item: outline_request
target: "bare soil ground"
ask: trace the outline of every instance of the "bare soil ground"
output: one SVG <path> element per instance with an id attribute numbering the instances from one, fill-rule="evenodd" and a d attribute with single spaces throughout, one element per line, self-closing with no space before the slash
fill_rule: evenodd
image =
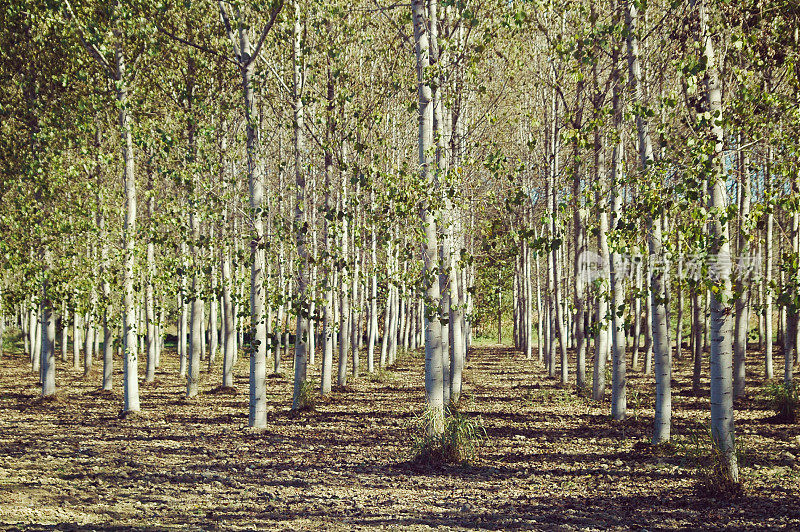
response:
<path id="1" fill-rule="evenodd" d="M 482 420 L 488 435 L 475 463 L 428 468 L 410 461 L 415 419 L 423 404 L 423 359 L 411 353 L 378 380 L 361 377 L 312 411 L 293 416 L 289 411 L 291 388 L 287 377 L 269 379 L 270 408 L 268 429 L 256 431 L 247 428 L 247 359 L 237 365 L 237 394 L 218 392 L 218 372 L 202 374 L 200 397 L 184 400 L 184 382 L 177 374 L 175 353 L 166 353 L 155 384 L 141 386 L 142 415 L 120 418 L 121 389 L 110 395 L 98 394 L 99 366 L 87 378 L 59 364 L 57 401 L 44 403 L 22 353 L 0 359 L 0 529 L 112 530 L 213 529 L 331 530 L 378 529 L 602 530 L 611 529 L 800 529 L 800 470 L 789 454 L 800 455 L 800 426 L 774 423 L 764 401 L 760 382 L 752 382 L 737 412 L 737 434 L 744 451 L 743 496 L 714 498 L 696 487 L 702 472 L 695 457 L 708 451 L 708 396 L 692 397 L 689 361 L 681 361 L 675 375 L 673 432 L 676 444 L 671 452 L 655 453 L 648 443 L 652 421 L 652 377 L 631 371 L 628 421 L 611 423 L 608 402 L 599 405 L 547 379 L 540 365 L 507 348 L 489 346 L 475 349 L 467 365 L 462 410 Z M 761 375 L 760 365 L 752 365 L 749 375 Z"/>

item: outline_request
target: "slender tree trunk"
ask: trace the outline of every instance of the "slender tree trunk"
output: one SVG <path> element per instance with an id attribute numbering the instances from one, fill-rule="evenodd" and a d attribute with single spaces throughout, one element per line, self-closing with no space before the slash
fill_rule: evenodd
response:
<path id="1" fill-rule="evenodd" d="M 202 330 L 204 302 L 201 296 L 202 286 L 200 275 L 202 267 L 198 243 L 200 238 L 199 215 L 197 211 L 197 200 L 194 184 L 190 193 L 190 251 L 192 258 L 192 278 L 189 351 L 188 356 L 188 369 L 186 398 L 193 398 L 199 393 L 199 378 L 203 331 Z"/>
<path id="2" fill-rule="evenodd" d="M 149 195 L 147 202 L 148 221 L 150 234 L 148 237 L 146 253 L 147 268 L 146 275 L 145 300 L 146 328 L 146 351 L 147 355 L 146 366 L 146 377 L 145 382 L 154 382 L 155 366 L 156 342 L 155 337 L 155 324 L 154 291 L 153 282 L 155 274 L 155 255 L 153 231 L 155 230 L 153 220 L 155 199 L 153 188 L 152 175 L 149 175 Z"/>
<path id="3" fill-rule="evenodd" d="M 113 388 L 113 356 L 112 333 L 110 324 L 111 300 L 111 288 L 109 279 L 108 264 L 108 238 L 105 219 L 105 213 L 102 204 L 99 205 L 98 226 L 100 233 L 100 261 L 102 289 L 102 308 L 103 330 L 103 374 L 102 389 L 110 392 Z"/>
<path id="4" fill-rule="evenodd" d="M 222 292 L 223 346 L 222 387 L 227 388 L 234 388 L 233 371 L 233 366 L 235 358 L 236 326 L 235 322 L 233 296 L 233 283 L 231 263 L 231 238 L 236 236 L 231 234 L 231 224 L 229 207 L 227 201 L 223 208 L 221 237 L 223 241 L 221 257 Z M 221 142 L 221 159 L 227 146 L 224 135 Z M 221 160 L 220 169 L 220 178 L 224 177 L 223 165 Z M 226 183 L 226 189 L 231 190 L 232 182 Z"/>
<path id="5" fill-rule="evenodd" d="M 210 286 L 209 309 L 209 318 L 208 322 L 209 340 L 208 363 L 209 371 L 212 370 L 216 357 L 219 345 L 218 326 L 218 301 L 217 270 L 214 266 L 215 249 L 213 245 L 214 239 L 214 225 L 212 224 L 209 229 L 209 240 L 212 244 L 209 245 L 209 256 L 211 263 Z"/>
<path id="6" fill-rule="evenodd" d="M 95 338 L 94 313 L 96 309 L 96 289 L 93 285 L 90 289 L 90 307 L 85 316 L 84 323 L 85 327 L 84 342 L 84 375 L 88 376 L 91 370 L 93 363 L 94 341 Z"/>
<path id="7" fill-rule="evenodd" d="M 641 343 L 642 305 L 643 271 L 643 265 L 642 261 L 636 261 L 634 265 L 635 270 L 634 275 L 635 290 L 636 294 L 634 295 L 632 304 L 634 320 L 633 323 L 633 343 L 632 366 L 633 370 L 637 372 L 640 368 L 639 361 L 639 354 Z"/>
<path id="8" fill-rule="evenodd" d="M 54 395 L 56 391 L 55 377 L 56 365 L 54 345 L 55 341 L 55 316 L 53 312 L 53 303 L 49 289 L 49 279 L 51 268 L 50 250 L 45 247 L 43 254 L 45 266 L 44 277 L 41 286 L 42 299 L 41 304 L 42 319 L 41 340 L 41 380 L 42 386 L 41 397 L 49 397 Z"/>
<path id="9" fill-rule="evenodd" d="M 133 145 L 130 118 L 128 110 L 128 91 L 121 39 L 121 32 L 117 32 L 118 45 L 116 50 L 117 96 L 124 165 L 125 211 L 124 223 L 123 306 L 123 335 L 125 339 L 125 350 L 123 362 L 123 412 L 135 412 L 140 410 L 138 382 L 137 323 L 135 308 L 134 275 L 135 269 L 136 203 L 136 196 Z"/>
<path id="10" fill-rule="evenodd" d="M 2 358 L 4 354 L 4 337 L 6 325 L 5 320 L 5 310 L 6 312 L 3 296 L 3 282 L 0 280 L 0 358 Z M 67 339 L 66 330 L 67 317 L 66 310 L 66 302 L 64 302 L 62 314 L 62 361 L 66 363 L 66 337 Z"/>
<path id="11" fill-rule="evenodd" d="M 669 440 L 671 420 L 671 350 L 669 332 L 666 281 L 667 272 L 665 262 L 663 268 L 657 265 L 651 271 L 653 345 L 656 385 L 656 398 L 653 443 L 657 444 Z M 638 36 L 638 16 L 636 3 L 626 0 L 626 14 L 628 62 L 631 86 L 636 104 L 643 105 L 641 69 L 639 63 Z M 642 173 L 646 175 L 654 158 L 648 123 L 645 116 L 640 111 L 636 117 Z M 650 255 L 660 262 L 663 261 L 662 233 L 663 223 L 661 213 L 649 212 L 648 217 L 648 247 Z"/>
<path id="12" fill-rule="evenodd" d="M 701 309 L 699 289 L 696 285 L 692 289 L 692 310 L 693 314 L 692 318 L 693 328 L 692 327 L 693 340 L 692 344 L 693 350 L 693 372 L 692 387 L 694 395 L 699 395 L 701 391 L 702 358 L 703 354 L 702 347 L 702 332 Z"/>
<path id="13" fill-rule="evenodd" d="M 607 207 L 608 183 L 606 169 L 605 157 L 599 131 L 596 131 L 594 140 L 595 156 L 596 179 L 599 185 L 595 190 L 595 201 L 599 210 L 599 224 L 597 236 L 598 248 L 602 266 L 600 274 L 601 278 L 596 299 L 596 309 L 598 325 L 595 347 L 593 370 L 592 396 L 595 401 L 603 401 L 606 385 L 605 378 L 606 358 L 608 350 L 609 334 L 609 329 L 607 317 L 609 310 L 609 301 L 611 281 L 609 276 L 610 268 L 610 259 L 607 236 L 609 232 L 609 225 Z"/>
<path id="14" fill-rule="evenodd" d="M 765 269 L 763 279 L 764 335 L 765 339 L 764 344 L 765 378 L 770 379 L 774 378 L 773 361 L 773 342 L 774 338 L 773 325 L 773 294 L 770 285 L 772 281 L 773 251 L 773 216 L 772 209 L 768 208 L 765 213 L 766 218 L 764 228 L 765 232 L 764 245 L 764 255 Z M 765 196 L 765 202 L 770 203 L 772 199 L 772 147 L 769 147 L 764 178 Z"/>
<path id="15" fill-rule="evenodd" d="M 611 318 L 612 368 L 612 395 L 611 408 L 612 420 L 624 420 L 627 413 L 627 372 L 626 341 L 624 326 L 624 321 L 621 311 L 624 307 L 624 259 L 618 251 L 612 251 L 610 256 Z M 612 166 L 612 174 L 613 178 L 612 189 L 612 226 L 616 227 L 622 211 L 622 192 L 621 188 L 623 151 L 623 144 L 621 140 L 614 148 Z"/>
<path id="16" fill-rule="evenodd" d="M 378 331 L 377 302 L 378 293 L 377 280 L 377 238 L 374 215 L 375 211 L 375 192 L 374 187 L 370 187 L 370 208 L 372 215 L 370 223 L 371 227 L 371 257 L 369 313 L 369 317 L 370 323 L 367 351 L 368 373 L 374 373 L 374 354 Z"/>
<path id="17" fill-rule="evenodd" d="M 334 334 L 333 327 L 333 307 L 334 307 L 332 262 L 331 257 L 334 239 L 330 218 L 333 209 L 331 176 L 333 171 L 333 156 L 330 146 L 335 133 L 334 105 L 335 91 L 333 74 L 329 63 L 327 69 L 326 137 L 324 156 L 324 199 L 323 242 L 328 256 L 323 262 L 323 297 L 324 301 L 322 330 L 323 336 L 323 352 L 321 370 L 321 380 L 320 391 L 322 395 L 329 394 L 331 390 Z"/>
<path id="18" fill-rule="evenodd" d="M 60 321 L 61 323 L 61 336 L 60 340 L 61 358 L 61 363 L 66 363 L 68 359 L 68 308 L 66 300 L 62 301 Z M 0 358 L 2 358 L 3 342 L 3 336 L 5 329 L 5 317 L 3 311 L 2 286 L 0 286 Z"/>
<path id="19" fill-rule="evenodd" d="M 750 275 L 745 275 L 741 268 L 738 273 L 736 291 L 738 295 L 735 308 L 734 353 L 734 367 L 733 374 L 734 398 L 744 397 L 746 376 L 745 371 L 745 364 L 750 314 L 749 305 L 751 294 L 750 286 L 753 280 Z M 750 177 L 746 152 L 741 149 L 742 136 L 739 136 L 737 149 L 739 202 L 739 239 L 738 246 L 740 261 L 749 259 L 751 237 L 747 223 L 750 216 Z"/>
<path id="20" fill-rule="evenodd" d="M 344 265 L 340 272 L 340 303 L 339 342 L 337 385 L 341 387 L 346 385 L 347 379 L 347 367 L 350 345 L 350 324 L 351 316 L 349 282 L 349 273 L 346 264 L 350 262 L 349 251 L 349 243 L 348 220 L 344 216 L 341 221 L 341 249 Z M 348 209 L 347 190 L 347 180 L 342 173 L 341 178 L 341 197 L 342 209 Z"/>
<path id="21" fill-rule="evenodd" d="M 187 295 L 186 278 L 185 273 L 180 277 L 180 290 L 178 296 L 178 305 L 180 310 L 180 314 L 178 328 L 179 374 L 180 378 L 186 376 L 188 351 L 187 347 L 188 310 Z M 185 241 L 180 243 L 180 255 L 184 273 L 187 267 L 185 259 L 187 253 Z"/>
<path id="22" fill-rule="evenodd" d="M 424 194 L 420 209 L 423 237 L 422 253 L 426 311 L 425 338 L 425 373 L 426 409 L 431 417 L 426 429 L 430 436 L 441 434 L 443 427 L 444 404 L 443 399 L 443 358 L 440 320 L 438 314 L 440 300 L 439 285 L 435 278 L 435 274 L 438 269 L 438 243 L 435 216 Z M 429 155 L 433 146 L 433 109 L 432 94 L 428 71 L 430 66 L 430 33 L 429 26 L 436 26 L 436 20 L 426 20 L 425 0 L 412 0 L 412 15 L 416 50 L 419 114 L 419 130 L 418 134 L 420 177 L 425 187 L 430 190 L 438 188 L 435 172 L 431 172 Z M 436 0 L 427 0 L 431 11 L 435 13 Z"/>
<path id="23" fill-rule="evenodd" d="M 309 262 L 307 245 L 308 225 L 306 218 L 306 181 L 302 157 L 304 149 L 304 112 L 302 96 L 305 73 L 302 66 L 301 47 L 301 27 L 299 2 L 294 0 L 293 47 L 293 61 L 294 147 L 296 198 L 295 207 L 295 223 L 297 251 L 300 262 L 297 273 L 297 307 L 294 362 L 294 384 L 292 408 L 296 409 L 301 406 L 302 392 L 307 376 L 308 352 L 308 313 L 309 309 L 308 276 Z"/>
<path id="24" fill-rule="evenodd" d="M 733 482 L 738 482 L 738 467 L 734 443 L 734 432 L 732 354 L 731 283 L 730 243 L 728 225 L 722 214 L 727 207 L 727 194 L 722 153 L 724 141 L 724 132 L 722 126 L 722 90 L 712 37 L 708 27 L 708 17 L 704 0 L 700 4 L 700 17 L 704 59 L 706 63 L 705 82 L 707 109 L 713 118 L 711 129 L 716 147 L 710 156 L 712 173 L 710 177 L 709 214 L 710 255 L 716 258 L 715 292 L 711 302 L 710 358 L 711 362 L 711 431 L 715 446 L 722 455 L 726 476 Z"/>
<path id="25" fill-rule="evenodd" d="M 683 333 L 684 311 L 683 285 L 684 272 L 682 250 L 682 242 L 681 235 L 676 231 L 676 243 L 677 265 L 676 294 L 676 308 L 677 312 L 676 321 L 676 336 L 675 359 L 681 360 L 683 357 L 682 351 Z"/>
<path id="26" fill-rule="evenodd" d="M 77 307 L 77 294 L 73 294 L 73 331 L 72 335 L 73 345 L 73 369 L 77 372 L 80 368 L 80 346 L 82 342 L 81 339 L 81 315 Z M 25 336 L 27 339 L 27 334 Z"/>
<path id="27" fill-rule="evenodd" d="M 450 302 L 449 330 L 450 338 L 450 403 L 457 404 L 461 395 L 464 364 L 464 333 L 462 328 L 464 319 L 464 307 L 460 292 L 463 288 L 459 282 L 460 276 L 457 268 L 460 257 L 460 246 L 456 245 L 450 256 L 449 280 Z M 459 235 L 461 234 L 461 226 L 457 225 Z M 530 319 L 527 323 L 530 331 Z M 528 358 L 530 358 L 530 350 L 528 350 Z M 464 239 L 459 236 L 459 240 Z"/>
<path id="28" fill-rule="evenodd" d="M 265 251 L 262 242 L 264 238 L 263 211 L 263 182 L 257 160 L 260 141 L 257 129 L 258 120 L 255 114 L 255 106 L 252 79 L 254 64 L 250 64 L 241 69 L 246 123 L 247 149 L 247 167 L 252 224 L 251 229 L 251 282 L 250 305 L 251 324 L 250 339 L 249 416 L 248 425 L 257 429 L 266 426 L 266 409 L 267 405 L 266 388 L 266 351 L 267 345 L 265 315 L 265 299 L 266 295 L 264 283 Z M 240 28 L 240 48 L 243 54 L 250 55 L 250 45 L 246 28 Z"/>
<path id="29" fill-rule="evenodd" d="M 222 284 L 223 306 L 224 320 L 223 318 L 224 329 L 223 346 L 224 344 L 223 359 L 222 386 L 226 388 L 231 388 L 234 386 L 233 375 L 233 366 L 236 346 L 235 345 L 236 336 L 235 323 L 231 284 L 231 263 L 229 245 L 226 243 L 226 248 L 223 253 L 222 262 Z"/>

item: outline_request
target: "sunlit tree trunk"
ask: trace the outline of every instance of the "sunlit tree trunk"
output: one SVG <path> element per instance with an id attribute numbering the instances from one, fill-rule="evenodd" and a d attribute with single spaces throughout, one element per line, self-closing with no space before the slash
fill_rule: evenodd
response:
<path id="1" fill-rule="evenodd" d="M 189 245 L 192 263 L 190 333 L 189 346 L 187 383 L 186 398 L 193 398 L 199 393 L 199 383 L 200 363 L 202 355 L 204 339 L 203 328 L 205 303 L 202 297 L 203 281 L 201 277 L 203 268 L 200 245 L 200 215 L 198 211 L 200 202 L 198 177 L 196 175 L 196 165 L 197 149 L 195 137 L 196 125 L 196 120 L 193 115 L 195 76 L 195 63 L 191 53 L 187 51 L 186 82 L 186 104 L 188 117 L 186 127 L 188 151 L 187 158 L 189 163 L 186 169 L 189 173 L 188 179 L 189 223 L 190 241 Z M 190 30 L 188 22 L 186 30 Z"/>
<path id="2" fill-rule="evenodd" d="M 61 363 L 66 363 L 68 359 L 68 307 L 66 299 L 62 301 L 60 320 L 61 324 L 61 336 L 60 340 L 61 358 Z M 0 286 L 0 357 L 2 357 L 3 343 L 3 336 L 5 328 L 5 317 L 3 313 L 2 286 Z"/>
<path id="3" fill-rule="evenodd" d="M 136 195 L 133 144 L 128 104 L 128 96 L 127 77 L 122 48 L 122 32 L 117 30 L 116 35 L 118 41 L 115 55 L 117 78 L 117 98 L 124 164 L 124 183 L 125 195 L 123 281 L 123 331 L 125 350 L 123 362 L 123 412 L 133 412 L 140 410 L 138 379 L 137 322 L 134 285 L 135 265 L 136 205 Z"/>
<path id="4" fill-rule="evenodd" d="M 5 312 L 6 310 L 3 295 L 3 282 L 0 280 L 0 358 L 2 358 L 4 354 L 4 338 L 6 326 L 5 317 Z M 66 362 L 66 332 L 63 332 L 62 337 L 62 361 Z M 64 303 L 62 314 L 62 331 L 66 331 L 66 303 Z"/>
<path id="5" fill-rule="evenodd" d="M 185 241 L 182 241 L 180 245 L 180 259 L 183 271 L 180 277 L 180 286 L 178 296 L 179 317 L 178 330 L 179 377 L 186 376 L 187 367 L 188 349 L 187 343 L 188 313 L 189 305 L 187 301 L 187 289 L 186 276 L 187 264 L 186 262 L 187 248 Z"/>
<path id="6" fill-rule="evenodd" d="M 677 276 L 676 283 L 676 308 L 677 312 L 676 319 L 676 341 L 675 354 L 674 358 L 680 360 L 683 358 L 682 348 L 683 336 L 684 308 L 684 299 L 683 294 L 684 285 L 683 281 L 684 277 L 683 259 L 682 252 L 682 240 L 681 235 L 676 229 Z"/>
<path id="7" fill-rule="evenodd" d="M 327 255 L 322 264 L 322 285 L 324 306 L 322 328 L 323 344 L 320 392 L 325 395 L 330 393 L 332 378 L 334 333 L 333 328 L 333 309 L 334 305 L 332 261 L 331 256 L 334 245 L 334 237 L 330 218 L 333 212 L 332 189 L 331 177 L 333 170 L 333 155 L 330 145 L 335 134 L 334 107 L 335 90 L 333 74 L 330 64 L 330 57 L 328 57 L 326 95 L 326 119 L 324 159 L 324 205 L 323 228 L 323 242 Z"/>
<path id="8" fill-rule="evenodd" d="M 96 287 L 93 282 L 89 289 L 89 308 L 85 315 L 84 322 L 85 329 L 84 336 L 84 375 L 88 376 L 91 370 L 93 363 L 94 346 L 95 336 L 95 315 L 97 298 L 96 293 Z"/>
<path id="9" fill-rule="evenodd" d="M 737 282 L 736 291 L 738 295 L 735 308 L 734 353 L 734 365 L 733 376 L 734 398 L 744 397 L 746 379 L 745 364 L 750 315 L 749 306 L 751 295 L 750 285 L 753 280 L 749 276 L 745 278 L 741 268 L 736 278 Z M 739 234 L 738 251 L 740 260 L 749 260 L 751 234 L 747 224 L 750 216 L 751 188 L 748 159 L 745 151 L 741 149 L 742 136 L 738 136 L 738 151 L 737 149 L 739 212 Z"/>
<path id="10" fill-rule="evenodd" d="M 641 343 L 642 310 L 643 266 L 642 261 L 637 261 L 634 265 L 634 284 L 636 293 L 633 298 L 632 305 L 633 315 L 634 319 L 633 324 L 633 342 L 632 367 L 634 371 L 640 370 L 639 359 L 639 355 Z"/>
<path id="11" fill-rule="evenodd" d="M 624 420 L 627 413 L 627 372 L 626 341 L 623 317 L 620 310 L 624 307 L 624 279 L 625 275 L 623 257 L 619 251 L 615 250 L 610 253 L 611 321 L 612 367 L 612 395 L 611 408 L 612 420 Z M 613 179 L 612 188 L 612 226 L 616 227 L 622 213 L 622 192 L 621 188 L 623 151 L 623 144 L 621 140 L 613 149 L 612 172 Z"/>
<path id="12" fill-rule="evenodd" d="M 351 318 L 349 276 L 353 272 L 349 272 L 347 265 L 350 261 L 349 250 L 349 240 L 348 221 L 346 216 L 341 219 L 340 227 L 342 262 L 343 266 L 340 271 L 340 306 L 339 337 L 338 341 L 339 351 L 337 382 L 337 386 L 345 386 L 347 381 L 347 368 L 350 344 L 350 322 Z M 343 210 L 348 208 L 347 191 L 347 180 L 343 172 L 340 174 L 341 181 L 340 199 Z"/>
<path id="13" fill-rule="evenodd" d="M 108 250 L 108 238 L 105 217 L 105 211 L 101 201 L 98 201 L 98 219 L 99 237 L 101 249 L 100 254 L 100 271 L 102 286 L 102 309 L 103 331 L 103 374 L 102 389 L 105 391 L 111 391 L 113 387 L 113 356 L 112 333 L 110 321 L 111 305 L 111 293 Z"/>
<path id="14" fill-rule="evenodd" d="M 709 155 L 711 172 L 709 184 L 709 215 L 710 256 L 716 258 L 715 292 L 711 302 L 710 362 L 711 398 L 711 433 L 716 448 L 721 454 L 726 476 L 733 482 L 738 482 L 738 467 L 734 443 L 733 385 L 732 378 L 732 333 L 731 304 L 732 294 L 730 280 L 731 273 L 729 232 L 727 221 L 723 219 L 727 203 L 726 177 L 723 166 L 724 131 L 722 125 L 722 89 L 712 36 L 708 27 L 708 15 L 704 0 L 700 3 L 701 36 L 706 67 L 705 76 L 706 103 L 711 122 L 711 131 L 715 144 L 713 153 Z"/>
<path id="15" fill-rule="evenodd" d="M 306 216 L 306 180 L 302 156 L 304 149 L 304 112 L 302 96 L 305 73 L 302 63 L 301 40 L 301 18 L 299 2 L 294 0 L 293 43 L 293 94 L 294 116 L 293 126 L 294 136 L 294 153 L 296 196 L 294 221 L 295 225 L 297 251 L 300 262 L 297 272 L 297 293 L 294 366 L 294 384 L 292 408 L 297 409 L 301 404 L 302 392 L 307 376 L 308 352 L 308 312 L 309 308 L 308 277 L 309 264 L 307 242 L 309 228 Z"/>
<path id="16" fill-rule="evenodd" d="M 666 274 L 666 264 L 655 264 L 651 271 L 653 350 L 656 384 L 656 398 L 653 443 L 657 444 L 669 440 L 671 419 L 671 352 L 666 298 L 667 294 L 665 282 Z M 626 0 L 626 15 L 628 62 L 631 87 L 635 103 L 639 105 L 643 105 L 641 68 L 639 64 L 638 36 L 638 20 L 637 5 L 633 2 Z M 639 148 L 642 173 L 646 175 L 654 158 L 648 123 L 642 112 L 637 112 L 636 118 L 639 141 Z M 651 257 L 660 262 L 664 256 L 662 239 L 663 217 L 658 213 L 649 212 L 648 217 L 648 249 Z"/>
<path id="17" fill-rule="evenodd" d="M 217 270 L 214 266 L 215 252 L 214 243 L 214 224 L 211 224 L 209 230 L 209 257 L 211 262 L 209 308 L 208 330 L 209 334 L 208 367 L 211 370 L 216 360 L 217 351 L 219 346 L 218 325 L 218 301 Z"/>
<path id="18" fill-rule="evenodd" d="M 773 360 L 773 343 L 774 339 L 773 320 L 773 296 L 771 287 L 773 262 L 773 227 L 774 221 L 772 208 L 767 208 L 764 213 L 765 218 L 764 229 L 765 233 L 764 244 L 763 304 L 764 320 L 764 348 L 765 378 L 770 379 L 774 377 Z M 773 201 L 772 194 L 772 167 L 773 151 L 771 145 L 768 149 L 767 162 L 764 175 L 764 201 L 768 203 Z"/>
<path id="19" fill-rule="evenodd" d="M 373 374 L 374 368 L 374 354 L 378 332 L 377 300 L 378 296 L 377 269 L 377 242 L 376 223 L 374 218 L 375 212 L 375 191 L 373 186 L 370 190 L 370 207 L 372 218 L 370 222 L 371 230 L 370 267 L 371 265 L 369 280 L 370 286 L 369 309 L 369 332 L 367 348 L 367 354 L 368 372 Z"/>
<path id="20" fill-rule="evenodd" d="M 147 240 L 146 261 L 145 311 L 146 319 L 146 351 L 147 355 L 146 364 L 146 375 L 145 382 L 154 382 L 156 348 L 155 327 L 154 288 L 153 284 L 155 275 L 155 248 L 153 231 L 155 230 L 153 218 L 154 214 L 154 202 L 155 202 L 152 178 L 149 174 L 149 194 L 147 200 L 147 207 L 149 230 L 150 233 Z M 150 168 L 147 173 L 150 174 Z"/>
<path id="21" fill-rule="evenodd" d="M 435 276 L 438 266 L 438 243 L 435 216 L 424 194 L 420 209 L 423 234 L 422 256 L 424 268 L 423 275 L 425 290 L 426 319 L 425 328 L 425 373 L 426 407 L 431 419 L 427 426 L 428 435 L 440 434 L 443 429 L 443 416 L 444 412 L 441 325 L 438 313 L 440 296 L 439 285 Z M 430 153 L 433 146 L 433 102 L 428 70 L 430 66 L 430 41 L 429 24 L 433 25 L 437 21 L 427 20 L 426 0 L 412 0 L 412 15 L 416 53 L 419 113 L 419 128 L 418 137 L 420 177 L 425 187 L 430 191 L 434 190 L 438 187 L 435 174 L 431 169 Z M 435 13 L 436 0 L 427 0 L 431 11 Z"/>
<path id="22" fill-rule="evenodd" d="M 73 329 L 72 334 L 73 346 L 72 344 L 73 358 L 73 369 L 77 372 L 80 368 L 80 347 L 82 342 L 81 339 L 81 315 L 78 309 L 77 304 L 78 296 L 76 292 L 73 296 L 72 308 L 73 312 L 73 319 L 72 323 Z M 25 336 L 27 339 L 27 334 Z"/>
<path id="23" fill-rule="evenodd" d="M 43 253 L 45 268 L 41 285 L 41 310 L 42 314 L 41 343 L 41 381 L 42 386 L 41 397 L 49 397 L 54 395 L 56 391 L 55 377 L 56 369 L 55 351 L 54 347 L 55 339 L 55 316 L 53 310 L 53 302 L 51 298 L 49 277 L 52 267 L 49 249 L 45 246 Z"/>
<path id="24" fill-rule="evenodd" d="M 609 326 L 607 318 L 609 309 L 610 283 L 609 273 L 610 259 L 607 236 L 609 232 L 609 225 L 607 207 L 608 181 L 606 170 L 605 157 L 599 131 L 596 131 L 594 140 L 595 156 L 596 179 L 599 185 L 595 190 L 595 202 L 599 210 L 599 225 L 597 235 L 598 249 L 602 266 L 600 283 L 596 300 L 596 309 L 598 324 L 598 328 L 595 345 L 593 368 L 592 396 L 595 401 L 602 401 L 605 393 L 606 384 L 605 380 L 606 358 L 608 350 L 609 334 Z"/>

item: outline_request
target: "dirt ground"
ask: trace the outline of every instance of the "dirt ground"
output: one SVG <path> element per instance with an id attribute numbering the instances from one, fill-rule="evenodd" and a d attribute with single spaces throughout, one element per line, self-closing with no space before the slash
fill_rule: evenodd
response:
<path id="1" fill-rule="evenodd" d="M 409 354 L 379 379 L 362 377 L 312 411 L 293 416 L 289 411 L 291 388 L 287 377 L 269 379 L 270 412 L 267 430 L 247 429 L 247 359 L 237 365 L 237 394 L 215 392 L 220 372 L 202 374 L 200 397 L 187 402 L 174 353 L 166 353 L 155 384 L 141 386 L 142 415 L 121 419 L 121 376 L 116 376 L 114 395 L 99 395 L 100 365 L 87 378 L 58 364 L 58 401 L 41 403 L 36 380 L 20 353 L 0 359 L 0 529 L 110 530 L 115 529 L 343 530 L 392 528 L 406 530 L 450 529 L 535 530 L 677 529 L 718 528 L 743 529 L 800 529 L 800 462 L 800 426 L 771 422 L 761 383 L 751 381 L 748 396 L 737 412 L 737 438 L 744 451 L 742 473 L 744 496 L 715 499 L 697 488 L 698 455 L 707 451 L 708 396 L 692 397 L 689 361 L 681 361 L 675 375 L 673 431 L 675 445 L 673 453 L 655 453 L 647 443 L 652 425 L 652 377 L 633 371 L 629 382 L 629 420 L 612 424 L 608 401 L 599 405 L 547 379 L 540 365 L 505 347 L 476 347 L 467 365 L 462 410 L 483 421 L 487 436 L 475 463 L 430 469 L 409 461 L 415 431 L 414 422 L 423 402 L 423 361 L 419 354 Z M 762 374 L 754 361 L 749 375 Z"/>

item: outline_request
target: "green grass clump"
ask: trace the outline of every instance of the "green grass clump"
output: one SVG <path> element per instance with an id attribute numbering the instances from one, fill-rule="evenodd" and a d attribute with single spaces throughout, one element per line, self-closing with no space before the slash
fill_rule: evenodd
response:
<path id="1" fill-rule="evenodd" d="M 431 465 L 436 465 L 446 463 L 470 463 L 476 459 L 480 445 L 486 438 L 486 431 L 480 418 L 471 418 L 464 414 L 453 410 L 447 409 L 443 420 L 437 417 L 436 413 L 432 411 L 427 411 L 417 419 L 416 435 L 412 447 L 412 459 L 416 462 Z M 431 430 L 436 424 L 441 425 L 441 431 Z"/>
<path id="2" fill-rule="evenodd" d="M 789 384 L 781 383 L 770 383 L 765 388 L 765 392 L 769 406 L 776 414 L 776 420 L 785 423 L 795 423 L 797 418 L 797 408 L 800 403 L 800 396 L 798 393 L 798 387 L 793 383 Z"/>
<path id="3" fill-rule="evenodd" d="M 676 439 L 676 454 L 682 456 L 688 462 L 696 468 L 696 489 L 699 495 L 720 498 L 736 498 L 744 494 L 744 490 L 740 481 L 731 478 L 727 461 L 731 458 L 715 444 L 710 427 L 701 430 L 692 431 L 684 438 Z M 734 445 L 733 459 L 737 462 L 739 469 L 744 465 L 746 456 L 746 449 L 742 440 L 735 440 Z"/>
<path id="4" fill-rule="evenodd" d="M 367 375 L 367 380 L 372 383 L 385 383 L 393 381 L 395 378 L 395 374 L 390 370 L 386 368 L 380 368 L 375 371 Z"/>
<path id="5" fill-rule="evenodd" d="M 317 384 L 310 380 L 305 380 L 301 385 L 297 407 L 293 409 L 298 412 L 309 411 L 313 411 L 316 407 L 317 401 L 319 397 L 317 393 Z"/>

